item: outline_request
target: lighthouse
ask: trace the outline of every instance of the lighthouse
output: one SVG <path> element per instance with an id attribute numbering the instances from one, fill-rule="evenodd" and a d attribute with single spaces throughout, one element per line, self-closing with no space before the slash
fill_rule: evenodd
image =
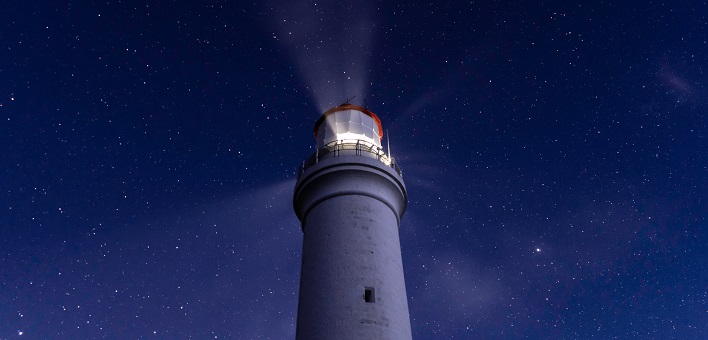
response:
<path id="1" fill-rule="evenodd" d="M 400 221 L 407 204 L 407 194 L 400 168 L 382 146 L 383 131 L 380 119 L 366 108 L 346 103 L 327 111 L 316 121 L 314 129 L 316 149 L 299 167 L 293 200 L 294 210 L 301 223 L 303 234 L 302 262 L 298 306 L 296 338 L 300 340 L 311 339 L 411 339 L 411 330 L 399 236 Z"/>

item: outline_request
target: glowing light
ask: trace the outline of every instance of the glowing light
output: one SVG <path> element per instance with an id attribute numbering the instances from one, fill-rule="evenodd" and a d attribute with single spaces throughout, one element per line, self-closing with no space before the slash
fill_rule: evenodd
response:
<path id="1" fill-rule="evenodd" d="M 335 141 L 348 140 L 353 140 L 355 145 L 358 139 L 366 144 L 372 144 L 379 148 L 381 147 L 381 129 L 380 122 L 374 114 L 364 108 L 353 106 L 340 106 L 325 113 L 316 126 L 316 134 L 318 148 Z"/>

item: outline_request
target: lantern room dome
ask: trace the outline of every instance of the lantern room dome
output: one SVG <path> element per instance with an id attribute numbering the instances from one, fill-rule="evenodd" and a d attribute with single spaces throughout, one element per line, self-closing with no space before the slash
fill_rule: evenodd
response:
<path id="1" fill-rule="evenodd" d="M 318 149 L 333 142 L 348 143 L 355 143 L 362 142 L 380 147 L 383 134 L 382 126 L 379 118 L 372 112 L 365 108 L 347 103 L 328 110 L 318 119 L 315 125 L 314 132 Z"/>

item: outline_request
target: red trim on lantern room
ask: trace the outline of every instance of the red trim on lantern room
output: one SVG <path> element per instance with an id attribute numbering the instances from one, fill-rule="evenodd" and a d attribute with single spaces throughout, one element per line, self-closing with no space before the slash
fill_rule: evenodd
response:
<path id="1" fill-rule="evenodd" d="M 381 122 L 377 115 L 372 112 L 366 108 L 351 104 L 347 103 L 330 109 L 323 114 L 318 119 L 315 124 L 314 131 L 315 139 L 317 139 L 318 128 L 328 115 L 339 111 L 350 110 L 356 110 L 361 112 L 373 118 L 377 125 L 379 132 L 380 141 L 383 137 L 383 131 Z"/>

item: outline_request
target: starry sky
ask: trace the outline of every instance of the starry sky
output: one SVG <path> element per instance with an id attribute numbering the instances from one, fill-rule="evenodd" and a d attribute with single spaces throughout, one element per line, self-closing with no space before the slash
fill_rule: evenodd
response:
<path id="1" fill-rule="evenodd" d="M 380 117 L 408 187 L 409 203 L 400 230 L 412 329 L 416 339 L 523 338 L 584 338 L 703 339 L 708 338 L 708 200 L 708 5 L 702 1 L 321 1 L 41 1 L 8 1 L 0 16 L 0 338 L 185 338 L 294 339 L 302 234 L 291 205 L 297 167 L 314 149 L 313 124 L 321 112 L 354 96 L 351 103 L 366 106 Z"/>

